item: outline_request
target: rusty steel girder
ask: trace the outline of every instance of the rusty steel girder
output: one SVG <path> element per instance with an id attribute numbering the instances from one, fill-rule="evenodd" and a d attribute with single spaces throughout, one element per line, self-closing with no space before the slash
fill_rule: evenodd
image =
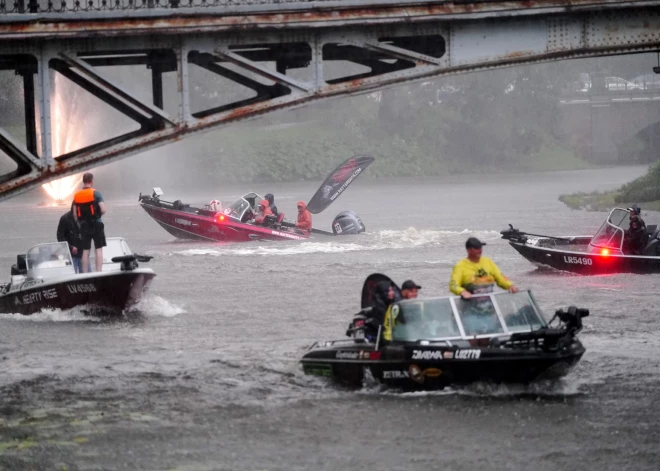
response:
<path id="1" fill-rule="evenodd" d="M 552 2 L 528 2 L 527 15 L 511 9 L 507 16 L 482 18 L 483 12 L 427 20 L 418 24 L 366 22 L 362 24 L 333 23 L 334 27 L 294 29 L 287 14 L 281 14 L 279 28 L 244 28 L 234 23 L 240 34 L 223 27 L 181 29 L 173 36 L 168 29 L 175 21 L 182 27 L 187 18 L 172 16 L 160 23 L 162 30 L 145 18 L 128 20 L 134 35 L 115 35 L 123 22 L 109 22 L 107 31 L 91 29 L 85 37 L 83 25 L 59 24 L 60 32 L 42 40 L 41 34 L 52 26 L 32 24 L 25 30 L 39 37 L 20 41 L 0 40 L 0 68 L 18 71 L 24 78 L 26 121 L 26 143 L 19 142 L 0 128 L 0 148 L 16 162 L 17 170 L 0 177 L 0 200 L 49 181 L 154 148 L 207 130 L 274 111 L 298 107 L 310 102 L 338 96 L 364 93 L 412 80 L 534 62 L 657 50 L 660 46 L 660 11 L 649 1 L 610 11 L 580 9 L 572 2 L 575 11 L 567 12 L 566 2 L 561 2 L 560 13 L 543 9 Z M 54 73 L 60 75 L 136 123 L 132 131 L 59 155 L 53 155 L 51 103 Z M 214 106 L 191 106 L 191 68 L 199 68 L 223 80 L 250 90 L 248 95 Z M 129 66 L 143 66 L 150 69 L 152 96 L 149 101 L 116 84 L 104 73 L 104 68 Z M 162 77 L 165 72 L 176 72 L 176 87 L 163 88 Z M 164 111 L 164 93 L 179 105 L 172 115 Z M 451 4 L 452 15 L 466 4 Z M 488 2 L 485 6 L 506 5 L 499 2 Z M 508 2 L 509 9 L 521 5 L 515 2 Z M 337 63 L 352 65 L 344 71 Z"/>
<path id="2" fill-rule="evenodd" d="M 602 12 L 633 8 L 649 8 L 660 5 L 659 0 L 536 0 L 511 0 L 507 1 L 487 0 L 329 0 L 314 1 L 294 0 L 209 0 L 202 2 L 194 0 L 115 0 L 91 0 L 87 2 L 64 0 L 55 8 L 53 2 L 42 0 L 17 0 L 13 2 L 0 1 L 0 39 L 30 39 L 46 37 L 76 37 L 89 38 L 95 36 L 141 35 L 219 32 L 242 32 L 248 30 L 287 30 L 335 27 L 421 23 L 437 21 L 467 20 L 497 17 L 535 16 L 557 14 L 574 14 L 587 11 Z M 20 6 L 27 1 L 34 5 L 32 10 Z"/>

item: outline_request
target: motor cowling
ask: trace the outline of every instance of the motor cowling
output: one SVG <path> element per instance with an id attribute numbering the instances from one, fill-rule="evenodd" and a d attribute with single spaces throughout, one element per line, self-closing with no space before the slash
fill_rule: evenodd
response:
<path id="1" fill-rule="evenodd" d="M 336 216 L 332 223 L 332 230 L 335 235 L 343 235 L 358 234 L 365 231 L 366 229 L 360 218 L 352 211 L 343 211 Z"/>

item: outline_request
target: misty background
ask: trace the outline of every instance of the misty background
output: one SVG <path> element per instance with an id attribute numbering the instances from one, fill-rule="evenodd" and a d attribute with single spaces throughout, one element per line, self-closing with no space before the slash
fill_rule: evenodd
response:
<path id="1" fill-rule="evenodd" d="M 214 189 L 225 183 L 280 182 L 323 179 L 341 160 L 358 153 L 372 155 L 377 159 L 362 178 L 434 176 L 582 169 L 616 165 L 647 164 L 659 159 L 653 147 L 660 114 L 655 102 L 613 105 L 611 110 L 596 110 L 595 105 L 575 103 L 588 97 L 600 82 L 601 93 L 652 93 L 655 83 L 652 68 L 657 62 L 656 54 L 639 54 L 592 59 L 573 60 L 464 74 L 399 86 L 363 95 L 325 100 L 297 109 L 272 113 L 253 120 L 229 125 L 95 169 L 98 186 L 112 193 L 135 193 L 159 186 L 176 191 Z M 59 76 L 55 85 L 59 97 L 54 102 L 56 155 L 137 129 L 136 125 L 105 104 Z M 250 90 L 196 67 L 191 72 L 192 110 L 197 111 L 250 97 Z M 0 72 L 0 125 L 25 143 L 22 80 L 11 71 Z M 151 98 L 150 74 L 146 67 L 104 67 L 102 72 L 145 101 Z M 165 74 L 165 110 L 176 117 L 178 106 L 174 91 L 176 73 Z M 4 174 L 15 166 L 4 154 L 0 159 L 0 169 Z M 352 65 L 337 64 L 338 70 Z"/>

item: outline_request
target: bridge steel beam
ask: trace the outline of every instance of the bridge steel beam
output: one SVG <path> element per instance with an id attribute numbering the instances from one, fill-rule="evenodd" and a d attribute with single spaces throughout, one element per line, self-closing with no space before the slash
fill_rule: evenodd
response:
<path id="1" fill-rule="evenodd" d="M 0 148 L 16 162 L 19 169 L 0 178 L 0 200 L 58 178 L 154 148 L 211 129 L 278 110 L 299 107 L 313 101 L 368 92 L 406 82 L 440 76 L 538 62 L 658 50 L 660 46 L 660 2 L 623 3 L 619 2 L 582 3 L 544 2 L 523 10 L 518 2 L 488 2 L 478 11 L 464 3 L 449 4 L 424 3 L 429 15 L 409 16 L 405 22 L 393 13 L 402 4 L 384 1 L 357 25 L 348 1 L 314 3 L 314 8 L 275 15 L 280 23 L 264 29 L 252 21 L 273 5 L 254 6 L 263 12 L 244 13 L 239 23 L 227 14 L 183 17 L 152 11 L 139 11 L 141 27 L 137 29 L 134 16 L 108 23 L 107 16 L 117 12 L 102 12 L 103 22 L 91 13 L 72 19 L 66 14 L 35 14 L 39 21 L 26 20 L 19 40 L 16 17 L 9 21 L 0 14 L 0 68 L 17 70 L 27 63 L 39 65 L 33 69 L 38 86 L 39 116 L 26 116 L 26 127 L 35 130 L 27 121 L 37 119 L 41 148 L 39 156 L 33 138 L 24 146 L 0 129 Z M 50 99 L 54 72 L 62 74 L 88 92 L 139 124 L 139 129 L 59 156 L 52 156 Z M 250 98 L 241 97 L 220 106 L 192 109 L 190 69 L 197 66 L 230 84 L 243 86 L 255 94 Z M 147 101 L 129 92 L 101 73 L 103 67 L 141 64 L 153 70 L 145 86 L 153 88 Z M 159 77 L 164 70 L 177 72 L 177 89 L 165 91 Z M 178 116 L 169 116 L 163 109 L 163 93 L 168 93 L 165 101 L 179 104 Z M 319 11 L 339 2 L 345 6 L 316 23 Z M 105 28 L 93 28 L 94 22 L 107 23 Z M 335 20 L 343 11 L 348 16 L 343 21 Z M 34 94 L 25 93 L 25 100 L 34 100 Z M 221 87 L 214 92 L 228 94 Z"/>

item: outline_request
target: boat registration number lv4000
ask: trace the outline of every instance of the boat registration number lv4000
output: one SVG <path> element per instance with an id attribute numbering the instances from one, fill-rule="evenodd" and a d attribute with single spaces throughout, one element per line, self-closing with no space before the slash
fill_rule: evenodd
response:
<path id="1" fill-rule="evenodd" d="M 564 262 L 570 264 L 592 265 L 593 265 L 593 260 L 590 258 L 586 257 L 564 256 Z"/>

